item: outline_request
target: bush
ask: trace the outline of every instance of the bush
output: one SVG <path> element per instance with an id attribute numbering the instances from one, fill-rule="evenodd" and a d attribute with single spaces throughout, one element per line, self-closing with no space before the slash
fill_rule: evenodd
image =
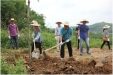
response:
<path id="1" fill-rule="evenodd" d="M 44 31 L 41 32 L 41 33 L 44 40 L 44 42 L 42 44 L 42 48 L 45 48 L 43 49 L 48 48 L 49 48 L 56 45 L 56 43 L 55 36 L 53 32 L 50 32 L 46 30 Z M 99 33 L 90 33 L 90 47 L 96 47 L 96 48 L 101 46 L 101 45 L 103 41 L 103 34 Z M 18 40 L 19 40 L 19 47 L 24 48 L 28 48 L 28 31 L 26 27 L 24 30 L 23 28 L 20 32 L 20 36 Z M 1 30 L 1 35 L 2 33 L 1 38 L 1 47 L 4 48 L 11 48 L 11 43 L 9 37 L 8 39 L 7 31 L 3 30 Z M 72 37 L 72 46 L 75 47 L 76 47 L 76 38 L 74 34 Z M 29 40 L 31 44 L 33 39 L 32 36 L 33 31 L 30 30 L 30 40 Z M 112 42 L 111 39 L 112 41 L 112 36 L 110 34 L 110 43 L 112 46 Z"/>

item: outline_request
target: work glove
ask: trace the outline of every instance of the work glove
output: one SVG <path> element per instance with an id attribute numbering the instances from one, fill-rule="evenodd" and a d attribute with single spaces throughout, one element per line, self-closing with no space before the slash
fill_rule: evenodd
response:
<path id="1" fill-rule="evenodd" d="M 69 42 L 71 40 L 69 39 L 68 39 L 64 42 Z"/>
<path id="2" fill-rule="evenodd" d="M 32 35 L 32 38 L 34 38 L 34 32 Z"/>
<path id="3" fill-rule="evenodd" d="M 57 40 L 57 37 L 54 38 Z"/>
<path id="4" fill-rule="evenodd" d="M 12 39 L 10 38 L 12 37 L 8 36 L 9 39 Z"/>
<path id="5" fill-rule="evenodd" d="M 108 41 L 110 41 L 109 37 L 107 40 Z"/>
<path id="6" fill-rule="evenodd" d="M 63 45 L 62 41 L 61 40 L 60 45 Z"/>
<path id="7" fill-rule="evenodd" d="M 80 36 L 77 38 L 80 39 Z"/>
<path id="8" fill-rule="evenodd" d="M 33 39 L 33 42 L 35 42 L 35 39 Z"/>
<path id="9" fill-rule="evenodd" d="M 88 42 L 90 40 L 88 37 Z"/>
<path id="10" fill-rule="evenodd" d="M 20 37 L 20 34 L 18 34 L 18 37 Z"/>

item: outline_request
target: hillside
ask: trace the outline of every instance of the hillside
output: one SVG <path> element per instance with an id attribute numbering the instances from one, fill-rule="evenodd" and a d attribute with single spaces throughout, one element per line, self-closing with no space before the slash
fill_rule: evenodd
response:
<path id="1" fill-rule="evenodd" d="M 105 25 L 109 25 L 111 27 L 107 30 L 111 33 L 112 33 L 112 24 L 111 23 L 99 22 L 101 23 L 96 23 L 92 25 L 89 26 L 91 32 L 100 32 L 98 33 L 102 32 L 103 28 Z"/>
<path id="2" fill-rule="evenodd" d="M 90 32 L 93 32 L 102 33 L 103 28 L 106 24 L 110 26 L 111 27 L 107 30 L 111 33 L 112 33 L 112 23 L 98 22 L 100 23 L 96 23 L 94 24 L 90 25 L 89 24 Z M 72 26 L 73 29 L 77 28 L 75 27 L 77 26 Z"/>

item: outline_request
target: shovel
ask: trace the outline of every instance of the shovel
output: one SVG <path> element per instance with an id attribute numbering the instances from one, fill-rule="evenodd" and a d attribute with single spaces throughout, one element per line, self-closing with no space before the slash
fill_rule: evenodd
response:
<path id="1" fill-rule="evenodd" d="M 34 51 L 32 53 L 32 57 L 36 58 L 37 60 L 39 58 L 39 54 L 37 50 L 36 51 L 35 43 L 34 41 Z"/>
<path id="2" fill-rule="evenodd" d="M 62 44 L 57 44 L 59 45 L 54 46 L 43 51 L 44 58 L 48 57 L 47 56 L 45 52 L 50 50 Z M 67 42 L 63 42 L 63 44 L 65 43 Z"/>
<path id="3" fill-rule="evenodd" d="M 111 54 L 107 56 L 102 58 L 95 66 L 95 67 L 99 66 L 103 66 L 103 63 L 102 63 L 105 59 L 111 55 L 113 54 Z"/>

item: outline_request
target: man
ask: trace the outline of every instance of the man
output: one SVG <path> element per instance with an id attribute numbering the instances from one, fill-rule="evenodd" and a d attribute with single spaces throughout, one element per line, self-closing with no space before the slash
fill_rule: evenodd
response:
<path id="1" fill-rule="evenodd" d="M 79 42 L 80 40 L 78 38 L 78 31 L 79 25 L 83 24 L 81 23 L 77 23 L 78 26 L 76 27 L 75 31 L 76 37 L 76 41 L 77 49 L 75 50 L 79 50 Z"/>
<path id="2" fill-rule="evenodd" d="M 72 47 L 71 42 L 72 30 L 69 26 L 69 22 L 66 22 L 65 21 L 64 26 L 60 31 L 60 42 L 61 46 L 60 55 L 61 58 L 59 59 L 63 60 L 64 58 L 65 53 L 64 55 L 64 49 L 65 43 L 62 42 L 66 42 L 68 48 L 69 56 L 70 57 L 74 56 L 72 54 Z"/>
<path id="3" fill-rule="evenodd" d="M 90 54 L 89 43 L 89 27 L 85 24 L 90 22 L 88 21 L 84 19 L 84 20 L 81 21 L 82 25 L 79 26 L 78 31 L 78 37 L 79 35 L 78 39 L 80 39 L 80 54 L 81 56 L 84 52 L 83 51 L 83 41 L 85 41 L 87 49 L 87 54 L 89 54 L 90 56 L 91 52 Z"/>
<path id="4" fill-rule="evenodd" d="M 11 23 L 8 25 L 8 35 L 9 35 L 9 39 L 11 39 L 11 44 L 12 44 L 12 47 L 14 50 L 15 48 L 18 49 L 18 38 L 20 35 L 19 34 L 18 26 L 15 24 L 16 21 L 14 18 L 11 18 L 9 21 Z M 14 45 L 14 43 L 16 44 Z M 15 46 L 16 45 L 16 46 Z"/>
<path id="5" fill-rule="evenodd" d="M 60 37 L 60 31 L 62 22 L 59 21 L 55 23 L 58 25 L 55 29 L 55 34 L 56 44 L 58 45 L 60 42 L 59 43 L 60 39 L 59 41 Z M 59 51 L 61 47 L 62 46 L 58 46 L 57 49 L 58 53 Z"/>

